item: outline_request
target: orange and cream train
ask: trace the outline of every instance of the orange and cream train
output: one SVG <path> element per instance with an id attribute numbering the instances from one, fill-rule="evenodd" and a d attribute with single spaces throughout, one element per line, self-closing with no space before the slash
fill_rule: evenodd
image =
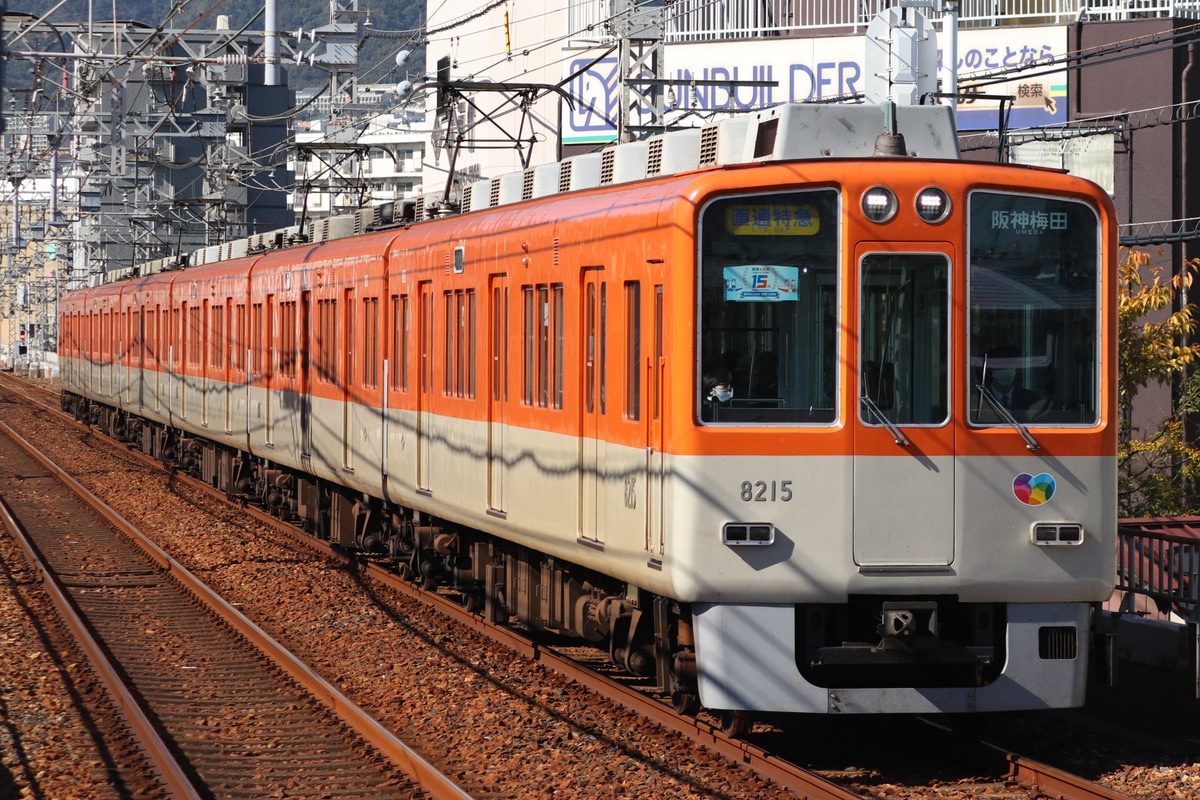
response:
<path id="1" fill-rule="evenodd" d="M 899 155 L 874 155 L 884 116 L 878 107 L 811 107 L 794 105 L 545 165 L 467 186 L 452 214 L 422 204 L 384 225 L 377 209 L 343 219 L 361 230 L 331 238 L 338 221 L 197 251 L 186 268 L 154 270 L 68 294 L 61 305 L 63 403 L 78 416 L 240 497 L 254 498 L 327 540 L 391 557 L 416 579 L 457 588 L 466 604 L 493 619 L 606 643 L 615 662 L 655 679 L 681 711 L 711 708 L 731 732 L 744 732 L 753 712 L 971 712 L 1075 706 L 1083 702 L 1093 604 L 1109 598 L 1115 579 L 1115 212 L 1106 194 L 1092 183 L 1055 170 L 960 161 L 947 108 L 898 108 Z"/>

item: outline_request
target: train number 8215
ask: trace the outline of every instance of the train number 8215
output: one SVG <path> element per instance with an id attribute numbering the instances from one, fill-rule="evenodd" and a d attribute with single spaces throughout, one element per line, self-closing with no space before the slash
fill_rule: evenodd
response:
<path id="1" fill-rule="evenodd" d="M 793 493 L 791 488 L 792 480 L 785 480 L 773 481 L 742 481 L 740 495 L 742 500 L 746 502 L 773 502 L 778 501 L 787 502 L 792 499 Z"/>

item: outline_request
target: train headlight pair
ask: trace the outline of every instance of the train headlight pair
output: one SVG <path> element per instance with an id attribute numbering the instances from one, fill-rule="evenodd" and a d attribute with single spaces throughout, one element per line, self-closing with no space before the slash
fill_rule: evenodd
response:
<path id="1" fill-rule="evenodd" d="M 868 220 L 880 224 L 890 221 L 896 214 L 899 208 L 899 202 L 894 192 L 885 187 L 878 186 L 868 189 L 862 196 L 861 206 L 864 214 Z M 928 223 L 935 224 L 942 222 L 948 217 L 951 209 L 951 202 L 948 193 L 936 187 L 928 187 L 918 192 L 915 199 L 916 210 L 919 217 Z"/>

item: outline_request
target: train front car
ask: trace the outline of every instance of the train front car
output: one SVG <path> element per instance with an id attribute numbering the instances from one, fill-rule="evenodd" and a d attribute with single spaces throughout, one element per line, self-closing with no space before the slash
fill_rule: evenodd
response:
<path id="1" fill-rule="evenodd" d="M 831 713 L 966 712 L 1069 707 L 1083 704 L 1092 604 L 1109 597 L 1115 577 L 1115 225 L 1112 205 L 1098 186 L 1057 172 L 997 165 L 891 160 L 794 162 L 755 172 L 728 171 L 728 185 L 697 202 L 695 351 L 690 433 L 679 435 L 668 547 L 677 597 L 691 603 L 699 699 L 709 709 Z"/>

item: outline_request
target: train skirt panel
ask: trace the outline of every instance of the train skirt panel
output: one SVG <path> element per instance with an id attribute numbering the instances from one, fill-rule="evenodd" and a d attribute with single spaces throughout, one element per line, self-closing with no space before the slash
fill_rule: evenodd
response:
<path id="1" fill-rule="evenodd" d="M 1092 610 L 1088 604 L 1011 603 L 1005 607 L 1004 649 L 1000 671 L 985 685 L 970 684 L 971 669 L 960 670 L 963 686 L 938 685 L 850 686 L 839 683 L 816 683 L 804 673 L 822 654 L 805 645 L 803 609 L 788 605 L 746 604 L 698 604 L 695 608 L 696 653 L 701 703 L 711 708 L 810 713 L 956 713 L 1077 707 L 1083 704 L 1088 664 L 1087 634 Z M 900 662 L 884 653 L 862 653 L 860 659 Z M 916 666 L 914 671 L 930 673 L 928 658 L 925 667 Z"/>

